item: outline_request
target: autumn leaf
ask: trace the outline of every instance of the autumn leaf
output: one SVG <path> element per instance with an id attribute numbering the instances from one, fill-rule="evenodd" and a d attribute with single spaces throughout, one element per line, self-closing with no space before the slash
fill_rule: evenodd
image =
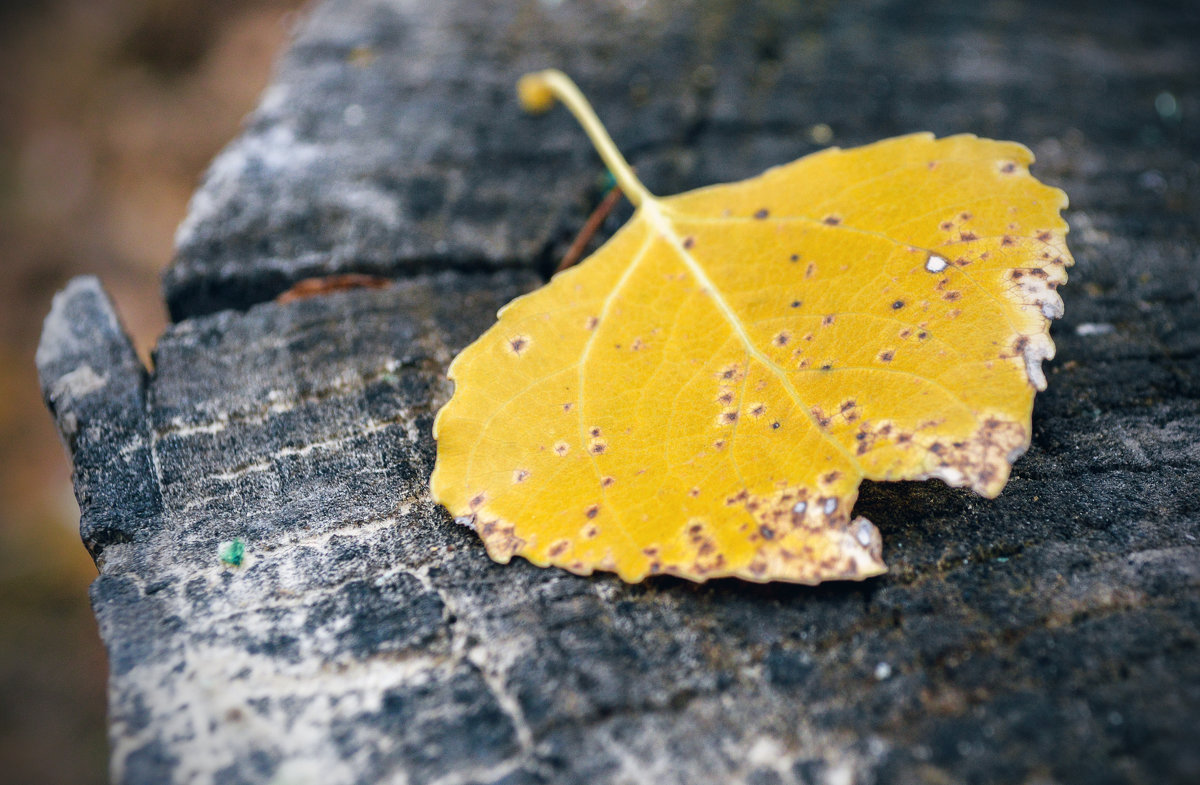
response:
<path id="1" fill-rule="evenodd" d="M 850 517 L 861 481 L 938 479 L 994 498 L 1007 482 L 1011 464 L 1029 445 L 1033 395 L 1046 384 L 1039 364 L 1054 353 L 1047 325 L 1063 311 L 1056 287 L 1066 281 L 1065 194 L 1030 177 L 1031 153 L 1022 145 L 963 136 L 908 135 L 849 150 L 827 149 L 747 180 L 663 198 L 654 196 L 638 181 L 573 83 L 558 71 L 528 75 L 520 86 L 525 105 L 547 108 L 558 96 L 580 119 L 621 188 L 638 208 L 630 221 L 590 258 L 501 310 L 498 323 L 457 357 L 448 371 L 456 392 L 435 420 L 438 459 L 431 482 L 434 498 L 480 533 L 492 558 L 505 563 L 515 555 L 582 574 L 610 569 L 629 582 L 660 572 L 699 581 L 720 576 L 813 583 L 833 579 L 860 579 L 884 572 L 879 532 L 868 520 Z"/>

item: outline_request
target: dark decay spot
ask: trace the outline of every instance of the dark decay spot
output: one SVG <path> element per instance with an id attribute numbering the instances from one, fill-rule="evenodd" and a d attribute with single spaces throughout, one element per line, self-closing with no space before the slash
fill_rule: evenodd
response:
<path id="1" fill-rule="evenodd" d="M 697 535 L 701 533 L 702 529 L 702 525 L 697 523 L 692 525 L 688 527 L 688 533 L 692 535 Z"/>
<path id="2" fill-rule="evenodd" d="M 972 219 L 972 214 L 968 212 L 964 212 L 959 215 L 960 220 L 965 221 Z"/>
<path id="3" fill-rule="evenodd" d="M 903 300 L 895 300 L 891 306 L 893 310 L 898 310 L 904 307 L 905 304 Z"/>
<path id="4" fill-rule="evenodd" d="M 718 440 L 714 442 L 714 449 L 719 450 L 723 449 L 725 445 L 725 440 Z"/>
<path id="5" fill-rule="evenodd" d="M 856 406 L 856 400 L 851 399 L 842 403 L 838 410 L 842 413 L 844 413 L 852 409 Z"/>
<path id="6" fill-rule="evenodd" d="M 548 550 L 548 554 L 552 557 L 559 557 L 569 546 L 569 541 L 560 541 L 554 545 Z"/>
<path id="7" fill-rule="evenodd" d="M 790 337 L 788 333 L 782 332 L 775 336 L 773 340 L 774 345 L 782 347 L 788 343 Z"/>
<path id="8" fill-rule="evenodd" d="M 528 343 L 526 338 L 519 336 L 509 340 L 509 345 L 513 352 L 519 355 L 524 350 Z"/>
<path id="9" fill-rule="evenodd" d="M 960 239 L 964 241 L 972 241 L 977 239 L 977 235 L 975 233 L 968 231 L 964 231 L 960 233 Z"/>
<path id="10" fill-rule="evenodd" d="M 806 266 L 805 277 L 810 278 L 814 275 L 815 271 L 815 264 L 811 262 Z"/>
<path id="11" fill-rule="evenodd" d="M 606 449 L 606 445 L 602 443 L 595 443 L 590 448 L 590 452 L 594 455 L 599 455 L 604 453 Z"/>
<path id="12" fill-rule="evenodd" d="M 733 398 L 733 395 L 731 391 L 726 391 L 717 397 L 718 402 L 724 404 L 728 404 L 732 402 Z"/>
<path id="13" fill-rule="evenodd" d="M 953 228 L 953 223 L 949 221 L 945 221 L 940 224 L 940 228 L 943 230 L 949 230 Z"/>
<path id="14" fill-rule="evenodd" d="M 727 423 L 733 423 L 737 421 L 738 416 L 737 412 L 726 412 L 722 414 L 722 419 Z"/>
<path id="15" fill-rule="evenodd" d="M 485 494 L 481 493 L 474 497 L 470 500 L 469 505 L 473 510 L 483 504 L 485 498 Z"/>
<path id="16" fill-rule="evenodd" d="M 789 260 L 794 263 L 799 261 L 800 257 L 799 254 L 794 253 L 790 255 Z"/>
<path id="17" fill-rule="evenodd" d="M 1003 246 L 1010 246 L 1015 244 L 1015 240 L 1009 235 L 1005 235 L 1002 237 L 1001 244 Z"/>
<path id="18" fill-rule="evenodd" d="M 934 442 L 929 446 L 929 450 L 936 455 L 940 455 L 944 450 L 944 446 L 939 442 Z"/>
<path id="19" fill-rule="evenodd" d="M 762 537 L 767 540 L 772 540 L 775 536 L 775 532 L 770 528 L 764 525 L 759 527 L 759 532 Z"/>
<path id="20" fill-rule="evenodd" d="M 828 326 L 833 324 L 836 318 L 832 315 L 827 315 L 823 317 L 821 322 L 822 326 Z"/>
<path id="21" fill-rule="evenodd" d="M 912 436 L 909 434 L 901 434 L 897 436 L 896 440 L 898 444 L 906 444 L 912 441 Z"/>
<path id="22" fill-rule="evenodd" d="M 760 220 L 766 219 L 769 215 L 769 210 L 764 207 L 756 211 L 753 215 L 754 218 Z"/>
<path id="23" fill-rule="evenodd" d="M 693 236 L 688 236 L 683 239 L 682 245 L 684 249 L 690 249 L 695 245 L 695 241 Z"/>
<path id="24" fill-rule="evenodd" d="M 601 486 L 605 488 L 609 487 L 614 484 L 615 481 L 613 477 L 609 476 L 605 476 L 601 482 Z"/>
<path id="25" fill-rule="evenodd" d="M 841 218 L 835 215 L 829 215 L 824 218 L 823 221 L 824 224 L 832 226 L 838 226 L 841 222 Z"/>
<path id="26" fill-rule="evenodd" d="M 943 299 L 951 302 L 959 300 L 961 297 L 961 292 L 957 291 L 946 292 L 943 296 Z"/>
<path id="27" fill-rule="evenodd" d="M 527 479 L 529 476 L 529 471 L 521 469 L 517 471 L 514 478 L 515 482 L 520 483 Z"/>
<path id="28" fill-rule="evenodd" d="M 586 509 L 585 513 L 587 518 L 592 519 L 598 515 L 599 511 L 599 505 L 592 505 Z"/>
<path id="29" fill-rule="evenodd" d="M 894 352 L 890 350 L 886 350 L 879 354 L 879 359 L 883 362 L 890 362 L 894 356 Z"/>
<path id="30" fill-rule="evenodd" d="M 589 432 L 590 436 L 594 438 L 600 436 L 601 430 L 597 427 L 592 427 Z"/>
<path id="31" fill-rule="evenodd" d="M 798 300 L 795 300 L 791 302 L 790 307 L 795 308 L 797 308 L 801 306 L 802 302 Z"/>
<path id="32" fill-rule="evenodd" d="M 917 338 L 920 340 L 925 340 L 928 336 L 928 335 L 925 331 L 921 331 L 917 333 Z"/>
<path id="33" fill-rule="evenodd" d="M 867 437 L 867 433 L 859 431 L 855 436 L 856 440 L 861 441 L 865 440 Z"/>
<path id="34" fill-rule="evenodd" d="M 828 371 L 832 370 L 832 366 L 833 367 L 831 363 L 826 363 L 820 366 L 820 370 L 824 371 Z"/>
<path id="35" fill-rule="evenodd" d="M 906 339 L 912 335 L 911 330 L 907 329 L 899 331 L 899 338 Z"/>
<path id="36" fill-rule="evenodd" d="M 1010 277 L 1014 280 L 1020 280 L 1024 275 L 1023 271 L 1019 270 L 1013 270 Z"/>
<path id="37" fill-rule="evenodd" d="M 573 403 L 567 402 L 569 403 L 564 403 L 562 406 L 564 412 L 570 412 L 573 406 Z"/>
<path id="38" fill-rule="evenodd" d="M 1011 174 L 1016 171 L 1016 165 L 1011 162 L 1006 162 L 1000 169 L 1000 171 L 1006 174 Z"/>
<path id="39" fill-rule="evenodd" d="M 781 423 L 778 421 L 774 421 L 771 425 L 772 429 L 778 429 L 781 427 Z"/>
<path id="40" fill-rule="evenodd" d="M 647 556 L 652 558 L 658 555 L 659 551 L 657 547 L 653 546 L 649 546 L 642 549 L 643 554 Z"/>
<path id="41" fill-rule="evenodd" d="M 765 406 L 761 404 L 757 404 L 751 411 L 752 416 L 758 417 L 765 413 Z"/>
<path id="42" fill-rule="evenodd" d="M 1025 350 L 1028 344 L 1028 338 L 1025 336 L 1021 336 L 1016 340 L 1014 344 L 1014 348 L 1017 353 L 1024 353 Z"/>
<path id="43" fill-rule="evenodd" d="M 835 482 L 841 476 L 840 472 L 836 471 L 831 471 L 825 475 L 822 479 L 827 484 L 831 484 Z"/>
<path id="44" fill-rule="evenodd" d="M 1047 242 L 1051 240 L 1052 236 L 1051 232 L 1047 231 L 1041 231 L 1036 236 L 1038 240 L 1043 242 Z"/>
<path id="45" fill-rule="evenodd" d="M 585 324 L 587 330 L 594 330 L 598 326 L 599 322 L 599 318 L 595 316 L 590 316 L 587 320 Z"/>

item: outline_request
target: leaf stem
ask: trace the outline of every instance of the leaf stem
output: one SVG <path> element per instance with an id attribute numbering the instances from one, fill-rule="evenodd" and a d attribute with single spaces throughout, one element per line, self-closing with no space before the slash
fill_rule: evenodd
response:
<path id="1" fill-rule="evenodd" d="M 524 75 L 518 83 L 518 91 L 523 107 L 530 111 L 544 111 L 552 105 L 554 97 L 558 99 L 570 110 L 587 134 L 622 191 L 636 207 L 655 199 L 638 179 L 602 124 L 589 103 L 572 80 L 562 72 L 554 68 Z"/>

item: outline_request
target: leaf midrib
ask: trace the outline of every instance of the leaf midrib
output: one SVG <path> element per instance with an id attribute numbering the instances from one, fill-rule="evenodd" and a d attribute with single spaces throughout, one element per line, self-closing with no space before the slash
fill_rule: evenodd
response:
<path id="1" fill-rule="evenodd" d="M 748 354 L 771 371 L 822 438 L 840 452 L 862 477 L 866 475 L 865 470 L 855 457 L 835 439 L 831 438 L 819 424 L 783 370 L 759 349 L 751 339 L 734 310 L 726 301 L 718 288 L 708 276 L 700 264 L 685 247 L 673 224 L 667 216 L 659 199 L 649 199 L 639 209 L 654 230 L 668 241 L 702 289 L 707 292 L 715 305 L 733 329 L 745 347 Z"/>

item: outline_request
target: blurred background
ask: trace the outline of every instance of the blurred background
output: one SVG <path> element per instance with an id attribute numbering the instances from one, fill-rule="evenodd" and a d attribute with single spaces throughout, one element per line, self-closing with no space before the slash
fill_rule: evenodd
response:
<path id="1" fill-rule="evenodd" d="M 105 692 L 107 665 L 86 595 L 96 570 L 80 541 L 68 461 L 40 397 L 32 356 L 53 294 L 73 275 L 92 273 L 101 276 L 144 360 L 166 321 L 159 292 L 160 273 L 171 257 L 173 233 L 206 164 L 238 131 L 241 119 L 252 109 L 302 5 L 301 0 L 22 0 L 0 3 L 0 783 L 106 783 Z"/>

